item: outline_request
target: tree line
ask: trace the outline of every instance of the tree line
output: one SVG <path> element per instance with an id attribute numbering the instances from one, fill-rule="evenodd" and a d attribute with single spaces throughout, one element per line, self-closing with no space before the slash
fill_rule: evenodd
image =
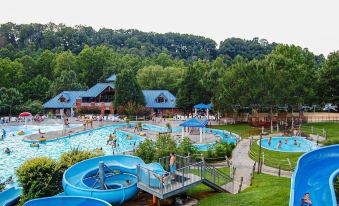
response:
<path id="1" fill-rule="evenodd" d="M 285 45 L 274 43 L 270 43 L 263 39 L 256 38 L 249 40 L 234 38 L 227 39 L 221 42 L 219 48 L 213 40 L 199 36 L 170 33 L 163 34 L 142 32 L 135 30 L 120 30 L 102 29 L 95 31 L 92 27 L 84 26 L 69 27 L 62 24 L 27 24 L 17 25 L 13 23 L 0 24 L 0 73 L 1 79 L 0 114 L 16 113 L 22 110 L 30 110 L 41 111 L 41 104 L 62 91 L 67 90 L 85 90 L 98 82 L 102 82 L 113 73 L 118 75 L 118 81 L 116 87 L 120 90 L 132 91 L 121 96 L 114 104 L 118 106 L 124 101 L 137 101 L 136 103 L 145 104 L 140 95 L 141 89 L 166 89 L 177 95 L 177 106 L 185 112 L 189 112 L 194 104 L 201 103 L 213 103 L 215 109 L 222 112 L 227 111 L 237 111 L 241 108 L 248 107 L 252 109 L 269 108 L 287 104 L 299 106 L 305 104 L 338 103 L 339 89 L 339 52 L 333 52 L 326 58 L 321 55 L 315 55 L 310 51 L 294 45 Z M 126 84 L 126 80 L 133 80 L 133 84 Z M 120 82 L 119 78 L 126 79 Z M 133 96 L 125 97 L 129 94 Z M 136 90 L 132 88 L 141 88 Z"/>

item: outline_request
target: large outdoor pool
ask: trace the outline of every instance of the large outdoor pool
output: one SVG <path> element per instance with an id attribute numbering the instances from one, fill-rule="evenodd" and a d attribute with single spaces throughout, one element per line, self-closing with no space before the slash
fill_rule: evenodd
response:
<path id="1" fill-rule="evenodd" d="M 0 142 L 0 177 L 7 179 L 10 176 L 14 176 L 16 168 L 20 166 L 24 161 L 32 158 L 44 156 L 50 157 L 57 160 L 61 154 L 73 148 L 79 147 L 81 149 L 94 151 L 97 148 L 101 148 L 105 154 L 121 153 L 126 151 L 130 151 L 136 148 L 145 138 L 134 134 L 130 134 L 116 129 L 125 126 L 125 124 L 119 124 L 98 128 L 91 131 L 82 132 L 65 137 L 41 143 L 39 148 L 30 146 L 30 142 L 23 141 L 24 136 L 37 133 L 39 129 L 43 132 L 62 130 L 63 126 L 59 124 L 54 124 L 52 125 L 42 125 L 36 126 L 32 125 L 22 126 L 15 126 L 1 127 L 5 129 L 7 134 L 5 139 Z M 235 143 L 237 136 L 221 130 L 204 129 L 206 133 L 213 133 L 217 142 L 217 140 Z M 114 132 L 116 130 L 117 142 L 117 147 L 113 148 L 111 145 L 107 145 L 108 136 Z M 167 131 L 167 129 L 163 127 L 149 124 L 144 124 L 144 129 L 146 129 L 158 132 Z M 213 144 L 197 144 L 198 149 L 206 151 L 209 146 L 213 146 Z M 5 148 L 10 148 L 12 152 L 9 155 L 4 152 Z M 173 129 L 173 132 L 180 132 L 182 128 L 178 127 Z M 25 135 L 18 135 L 18 131 L 24 131 Z M 71 125 L 71 127 L 76 127 L 81 125 Z"/>
<path id="2" fill-rule="evenodd" d="M 22 141 L 24 136 L 30 134 L 37 133 L 38 129 L 40 128 L 42 132 L 62 130 L 62 125 L 50 125 L 46 126 L 27 126 L 27 128 L 24 126 L 2 127 L 6 130 L 7 136 L 4 141 L 0 141 L 0 177 L 7 178 L 15 174 L 15 169 L 22 164 L 25 160 L 37 157 L 45 156 L 57 159 L 64 152 L 76 147 L 87 150 L 94 150 L 101 147 L 106 154 L 112 154 L 113 150 L 112 146 L 106 144 L 108 137 L 117 127 L 121 127 L 123 125 L 115 125 L 101 128 L 73 135 L 68 138 L 63 138 L 44 143 L 41 143 L 39 148 L 35 147 L 31 147 L 29 142 Z M 129 135 L 118 130 L 117 131 L 117 141 L 118 147 L 114 149 L 114 153 L 133 150 L 134 142 L 136 147 L 137 144 L 144 139 L 135 135 Z M 4 153 L 4 151 L 7 147 L 12 150 L 11 154 Z M 23 130 L 26 135 L 17 135 L 17 132 Z"/>
<path id="3" fill-rule="evenodd" d="M 268 138 L 263 138 L 262 141 L 262 147 L 269 150 L 284 152 L 307 152 L 313 150 L 317 148 L 316 143 L 313 142 L 306 139 L 302 137 L 295 137 L 291 136 L 293 137 L 275 137 L 271 139 L 271 143 L 269 146 L 268 142 Z M 281 141 L 281 146 L 279 149 L 279 141 Z M 259 139 L 257 142 L 259 146 Z"/>

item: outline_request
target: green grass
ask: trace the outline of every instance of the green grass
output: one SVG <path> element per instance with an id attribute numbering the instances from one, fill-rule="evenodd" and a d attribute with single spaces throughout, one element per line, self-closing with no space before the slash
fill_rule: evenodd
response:
<path id="1" fill-rule="evenodd" d="M 282 177 L 277 177 L 264 174 L 256 174 L 253 181 L 253 185 L 240 193 L 235 195 L 226 193 L 219 193 L 211 192 L 211 190 L 205 186 L 199 186 L 190 190 L 189 189 L 189 194 L 194 197 L 200 200 L 197 206 L 225 206 L 223 205 L 232 206 L 268 206 L 277 205 L 281 206 L 288 205 L 289 199 L 290 183 L 290 179 Z"/>
<path id="2" fill-rule="evenodd" d="M 314 128 L 318 128 L 316 129 L 321 132 L 321 131 L 324 127 L 327 133 L 327 139 L 325 142 L 325 144 L 339 144 L 339 122 L 322 122 L 320 123 L 308 123 L 303 125 L 304 128 L 308 128 L 307 129 L 308 132 L 313 125 Z M 322 135 L 321 133 L 320 135 Z"/>
<path id="3" fill-rule="evenodd" d="M 245 134 L 247 135 L 241 135 L 248 131 L 258 129 L 258 128 L 251 127 L 250 125 L 246 124 L 230 124 L 228 125 L 212 125 L 207 127 L 216 129 L 225 130 L 238 134 L 239 136 L 240 134 L 242 138 L 247 138 L 251 135 Z"/>
<path id="4" fill-rule="evenodd" d="M 297 152 L 299 153 L 289 152 L 278 152 L 269 150 L 262 148 L 262 152 L 264 153 L 265 159 L 265 165 L 276 168 L 279 168 L 279 164 L 282 170 L 290 170 L 290 167 L 288 163 L 287 158 L 289 158 L 291 163 L 292 169 L 294 169 L 297 163 L 298 159 L 303 153 Z M 254 141 L 251 147 L 251 154 L 250 156 L 253 160 L 258 161 L 259 146 L 258 145 L 256 141 Z"/>

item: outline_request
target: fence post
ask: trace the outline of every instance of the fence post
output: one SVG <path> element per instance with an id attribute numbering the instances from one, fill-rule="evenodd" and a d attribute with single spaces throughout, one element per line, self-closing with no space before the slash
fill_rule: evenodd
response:
<path id="1" fill-rule="evenodd" d="M 240 181 L 239 190 L 238 188 L 238 193 L 242 192 L 241 191 L 242 186 L 243 182 L 243 177 L 241 177 Z"/>
<path id="2" fill-rule="evenodd" d="M 281 174 L 281 166 L 279 165 L 278 175 L 280 178 Z"/>
<path id="3" fill-rule="evenodd" d="M 255 161 L 252 169 L 252 175 L 255 171 L 256 163 Z"/>
<path id="4" fill-rule="evenodd" d="M 323 128 L 323 136 L 325 136 L 325 132 L 326 134 L 325 129 L 325 128 Z"/>
<path id="5" fill-rule="evenodd" d="M 253 179 L 254 177 L 254 173 L 252 171 L 250 181 L 250 186 L 252 186 Z"/>

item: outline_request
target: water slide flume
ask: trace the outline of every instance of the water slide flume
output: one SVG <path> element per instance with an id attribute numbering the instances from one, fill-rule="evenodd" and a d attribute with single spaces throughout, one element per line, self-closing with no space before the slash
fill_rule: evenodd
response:
<path id="1" fill-rule="evenodd" d="M 138 193 L 137 182 L 137 164 L 152 171 L 165 172 L 161 165 L 158 163 L 145 164 L 140 158 L 134 156 L 124 155 L 112 155 L 108 156 L 104 156 L 90 159 L 77 163 L 64 172 L 62 184 L 63 183 L 64 192 L 66 196 L 77 196 L 92 197 L 106 201 L 115 204 L 121 204 L 133 198 Z M 100 183 L 101 175 L 99 171 L 99 165 L 101 165 L 104 164 L 104 184 Z M 155 185 L 159 184 L 159 181 L 154 176 L 153 181 Z"/>
<path id="2" fill-rule="evenodd" d="M 308 192 L 312 201 L 312 205 L 331 206 L 337 206 L 337 202 L 333 182 L 335 178 L 339 173 L 339 145 L 335 145 L 331 146 L 323 147 L 305 154 L 299 158 L 297 166 L 295 171 L 291 180 L 290 202 L 289 205 L 292 206 L 297 206 L 301 205 L 301 200 L 304 194 Z"/>
<path id="3" fill-rule="evenodd" d="M 7 206 L 12 205 L 18 201 L 20 197 L 21 191 L 21 189 L 16 187 L 12 187 L 2 192 L 0 192 L 0 205 L 3 206 Z"/>
<path id="4" fill-rule="evenodd" d="M 66 196 L 63 196 L 59 197 L 54 197 L 42 198 L 31 200 L 25 203 L 24 206 L 42 206 L 53 205 L 58 206 L 56 205 L 69 206 L 111 206 L 110 204 L 102 200 L 97 199 L 93 198 L 84 197 Z"/>

